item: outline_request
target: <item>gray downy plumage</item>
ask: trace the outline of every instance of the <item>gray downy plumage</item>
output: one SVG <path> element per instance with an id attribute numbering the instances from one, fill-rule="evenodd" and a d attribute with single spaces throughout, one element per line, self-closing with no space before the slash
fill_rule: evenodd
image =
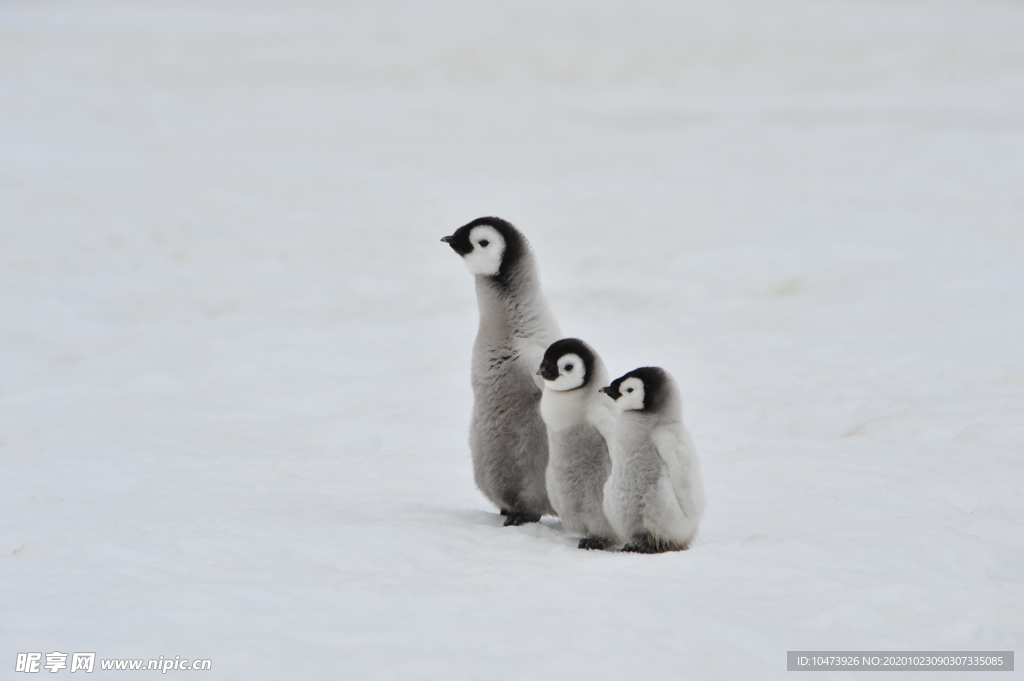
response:
<path id="1" fill-rule="evenodd" d="M 649 553 L 688 549 L 696 536 L 705 503 L 698 459 L 691 437 L 682 422 L 682 403 L 675 380 L 661 368 L 643 367 L 624 375 L 602 390 L 612 398 L 621 412 L 616 421 L 614 441 L 611 452 L 612 470 L 604 489 L 604 510 L 618 536 L 626 543 L 622 550 Z"/>
<path id="2" fill-rule="evenodd" d="M 474 220 L 443 239 L 460 255 L 475 278 L 480 320 L 472 356 L 471 379 L 474 401 L 469 440 L 476 486 L 507 515 L 506 526 L 538 521 L 542 515 L 554 513 L 546 493 L 545 472 L 548 460 L 547 434 L 539 409 L 543 380 L 534 374 L 547 346 L 562 335 L 540 287 L 538 269 L 528 242 L 516 228 L 504 220 L 491 217 Z"/>
<path id="3" fill-rule="evenodd" d="M 579 543 L 580 549 L 601 549 L 619 544 L 614 531 L 605 514 L 603 507 L 604 486 L 611 470 L 608 442 L 612 440 L 615 423 L 612 400 L 599 392 L 599 388 L 607 384 L 608 374 L 602 361 L 589 345 L 578 339 L 571 338 L 557 341 L 547 349 L 538 372 L 546 382 L 541 402 L 541 413 L 547 427 L 549 447 L 549 458 L 546 475 L 548 496 L 566 531 L 582 538 Z"/>

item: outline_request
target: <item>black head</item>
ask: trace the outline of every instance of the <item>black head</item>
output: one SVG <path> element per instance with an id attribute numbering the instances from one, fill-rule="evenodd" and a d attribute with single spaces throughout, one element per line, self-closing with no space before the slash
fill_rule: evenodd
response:
<path id="1" fill-rule="evenodd" d="M 623 383 L 632 378 L 641 380 L 643 389 L 643 396 L 642 411 L 648 411 L 655 412 L 659 410 L 668 395 L 668 387 L 669 378 L 667 372 L 658 367 L 641 367 L 615 379 L 609 386 L 599 389 L 617 402 L 624 394 L 621 390 Z"/>
<path id="2" fill-rule="evenodd" d="M 594 351 L 584 342 L 575 338 L 567 338 L 555 342 L 549 346 L 545 353 L 537 373 L 547 381 L 555 381 L 560 377 L 559 360 L 568 355 L 575 355 L 583 365 L 583 380 L 578 385 L 574 385 L 571 389 L 581 388 L 589 384 L 594 373 L 596 361 Z M 569 370 L 577 369 L 572 365 L 576 362 L 572 361 L 562 368 Z"/>
<path id="3" fill-rule="evenodd" d="M 452 235 L 444 237 L 440 240 L 449 244 L 454 251 L 464 258 L 478 249 L 494 248 L 495 244 L 489 243 L 487 239 L 477 239 L 475 244 L 470 238 L 474 228 L 483 226 L 490 227 L 497 231 L 504 242 L 504 250 L 501 256 L 500 265 L 496 273 L 489 275 L 501 279 L 506 277 L 520 260 L 527 247 L 525 239 L 522 235 L 511 223 L 496 217 L 481 217 L 457 229 Z"/>

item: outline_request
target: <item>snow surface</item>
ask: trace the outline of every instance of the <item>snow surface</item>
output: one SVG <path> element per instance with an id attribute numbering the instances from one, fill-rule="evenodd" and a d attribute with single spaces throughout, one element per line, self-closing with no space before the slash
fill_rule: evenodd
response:
<path id="1" fill-rule="evenodd" d="M 784 678 L 787 649 L 1024 650 L 1024 3 L 1005 1 L 586 3 L 73 2 L 4 0 L 0 13 L 0 665 L 10 671 L 16 652 L 95 651 L 99 658 L 212 658 L 211 679 L 647 679 Z M 513 220 L 534 243 L 547 292 L 564 331 L 593 343 L 615 376 L 644 363 L 663 365 L 677 376 L 702 465 L 709 506 L 694 550 L 659 557 L 578 551 L 556 521 L 509 529 L 473 486 L 467 444 L 470 350 L 477 322 L 472 280 L 440 237 L 487 213 Z"/>

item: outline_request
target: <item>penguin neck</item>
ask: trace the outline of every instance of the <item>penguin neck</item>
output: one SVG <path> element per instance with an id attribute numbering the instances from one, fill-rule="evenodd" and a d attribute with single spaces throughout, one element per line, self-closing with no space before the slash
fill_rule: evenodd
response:
<path id="1" fill-rule="evenodd" d="M 529 337 L 553 329 L 556 336 L 558 332 L 553 315 L 541 290 L 535 266 L 528 257 L 524 257 L 509 274 L 503 277 L 476 275 L 476 288 L 480 319 L 479 333 L 483 336 L 496 337 Z"/>
<path id="2" fill-rule="evenodd" d="M 658 414 L 639 411 L 626 411 L 619 416 L 616 424 L 615 437 L 617 445 L 614 449 L 613 458 L 625 461 L 644 460 L 652 456 L 651 450 L 644 445 L 649 442 L 652 432 L 659 424 L 659 418 Z"/>
<path id="3" fill-rule="evenodd" d="M 568 429 L 585 421 L 587 414 L 587 405 L 592 395 L 588 385 L 571 390 L 561 391 L 545 388 L 542 395 L 541 404 L 541 412 L 545 422 L 549 429 L 557 432 Z"/>
<path id="4" fill-rule="evenodd" d="M 660 414 L 636 410 L 630 410 L 622 413 L 619 417 L 625 427 L 622 431 L 633 434 L 644 435 L 649 433 L 661 423 Z"/>

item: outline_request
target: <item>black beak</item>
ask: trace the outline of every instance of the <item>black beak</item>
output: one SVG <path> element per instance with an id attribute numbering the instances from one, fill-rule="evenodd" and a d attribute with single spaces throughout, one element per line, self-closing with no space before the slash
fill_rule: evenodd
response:
<path id="1" fill-rule="evenodd" d="M 607 386 L 599 389 L 598 393 L 599 392 L 607 394 L 611 399 L 616 400 L 621 397 L 621 393 L 612 386 Z"/>
<path id="2" fill-rule="evenodd" d="M 458 235 L 454 234 L 453 235 L 442 237 L 441 241 L 448 244 L 455 252 L 461 256 L 464 256 L 474 249 L 467 239 L 460 238 Z"/>
<path id="3" fill-rule="evenodd" d="M 557 368 L 548 365 L 542 364 L 540 368 L 536 373 L 546 380 L 556 380 L 559 376 Z"/>

